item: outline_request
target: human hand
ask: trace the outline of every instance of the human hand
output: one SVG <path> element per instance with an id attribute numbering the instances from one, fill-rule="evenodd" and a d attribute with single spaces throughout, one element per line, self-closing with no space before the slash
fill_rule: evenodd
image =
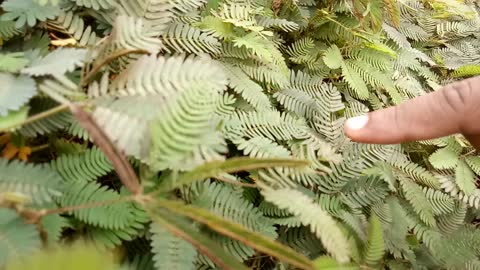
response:
<path id="1" fill-rule="evenodd" d="M 344 127 L 347 136 L 356 142 L 380 144 L 394 144 L 411 141 L 431 139 L 461 133 L 476 149 L 480 151 L 480 76 L 478 76 L 449 84 L 434 92 L 413 99 L 396 106 L 372 112 L 366 115 L 348 119 Z"/>

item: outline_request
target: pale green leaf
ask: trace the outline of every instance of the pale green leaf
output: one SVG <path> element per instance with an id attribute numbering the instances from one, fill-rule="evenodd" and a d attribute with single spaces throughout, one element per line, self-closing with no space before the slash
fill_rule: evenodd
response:
<path id="1" fill-rule="evenodd" d="M 357 71 L 349 64 L 348 63 L 342 62 L 342 73 L 344 77 L 344 79 L 348 84 L 350 88 L 354 91 L 354 93 L 359 99 L 364 100 L 368 99 L 369 95 L 369 91 L 365 82 Z"/>
<path id="2" fill-rule="evenodd" d="M 5 73 L 0 73 L 0 116 L 4 116 L 8 115 L 8 112 L 12 110 L 17 110 L 29 101 L 37 92 L 37 88 L 34 80 L 26 76 L 15 76 L 11 74 Z"/>
<path id="3" fill-rule="evenodd" d="M 465 158 L 465 160 L 466 162 L 475 173 L 480 176 L 480 156 L 469 156 Z"/>
<path id="4" fill-rule="evenodd" d="M 475 175 L 468 165 L 464 160 L 461 160 L 456 168 L 455 173 L 455 177 L 456 183 L 460 190 L 462 190 L 465 194 L 469 195 L 473 193 L 476 187 L 475 184 Z"/>
<path id="5" fill-rule="evenodd" d="M 53 51 L 44 57 L 39 59 L 34 60 L 28 67 L 22 70 L 22 73 L 31 75 L 35 76 L 52 75 L 58 76 L 73 71 L 77 67 L 81 67 L 88 51 L 84 49 L 66 48 L 61 48 Z"/>
<path id="6" fill-rule="evenodd" d="M 340 68 L 343 62 L 343 58 L 341 53 L 339 49 L 336 45 L 333 45 L 327 49 L 324 56 L 323 57 L 324 62 L 329 68 L 334 69 Z"/>
<path id="7" fill-rule="evenodd" d="M 11 111 L 5 116 L 0 116 L 0 131 L 5 131 L 13 129 L 23 122 L 28 116 L 29 107 L 25 106 L 16 111 Z"/>
<path id="8" fill-rule="evenodd" d="M 364 258 L 366 263 L 370 265 L 376 265 L 383 257 L 385 253 L 385 246 L 383 233 L 382 226 L 378 217 L 374 213 L 370 218 L 370 224 L 369 228 L 368 241 L 365 252 L 365 256 Z"/>
<path id="9" fill-rule="evenodd" d="M 450 169 L 455 168 L 458 162 L 459 155 L 455 152 L 448 148 L 441 148 L 433 153 L 429 158 L 430 163 L 436 168 L 439 169 Z"/>

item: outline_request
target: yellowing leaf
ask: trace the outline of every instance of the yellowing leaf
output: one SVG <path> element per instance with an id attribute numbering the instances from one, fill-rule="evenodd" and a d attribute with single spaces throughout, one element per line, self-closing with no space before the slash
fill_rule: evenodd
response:
<path id="1" fill-rule="evenodd" d="M 19 150 L 14 144 L 10 143 L 9 142 L 3 150 L 2 153 L 2 157 L 6 159 L 13 159 L 17 154 Z"/>
<path id="2" fill-rule="evenodd" d="M 69 46 L 69 45 L 73 46 L 77 44 L 77 41 L 73 38 L 68 38 L 70 39 L 66 39 L 52 40 L 51 43 L 53 46 L 60 47 Z"/>

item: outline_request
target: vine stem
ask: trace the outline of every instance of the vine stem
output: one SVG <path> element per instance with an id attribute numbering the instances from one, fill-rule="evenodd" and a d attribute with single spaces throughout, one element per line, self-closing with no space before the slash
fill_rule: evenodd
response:
<path id="1" fill-rule="evenodd" d="M 1 130 L 0 131 L 7 131 L 18 126 L 24 125 L 43 119 L 60 112 L 65 111 L 70 107 L 66 104 L 62 104 L 51 109 L 35 115 L 30 117 L 25 120 L 21 122 Z"/>

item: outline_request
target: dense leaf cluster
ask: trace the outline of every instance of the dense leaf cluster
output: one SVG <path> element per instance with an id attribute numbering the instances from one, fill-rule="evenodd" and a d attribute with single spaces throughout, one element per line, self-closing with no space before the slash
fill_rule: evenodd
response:
<path id="1" fill-rule="evenodd" d="M 93 247 L 115 254 L 118 269 L 415 269 L 480 269 L 480 233 L 476 226 L 480 203 L 480 190 L 476 187 L 480 172 L 480 157 L 463 137 L 455 136 L 399 145 L 354 144 L 342 133 L 345 119 L 394 105 L 437 89 L 451 81 L 480 74 L 480 4 L 476 1 L 388 0 L 4 0 L 0 6 L 0 242 L 0 268 L 14 269 L 33 253 L 81 239 L 93 243 Z M 95 254 L 77 249 L 71 252 L 91 259 L 89 267 L 100 267 L 103 262 Z M 47 258 L 40 255 L 24 265 L 42 264 Z M 52 256 L 52 264 L 61 264 L 63 256 Z"/>

